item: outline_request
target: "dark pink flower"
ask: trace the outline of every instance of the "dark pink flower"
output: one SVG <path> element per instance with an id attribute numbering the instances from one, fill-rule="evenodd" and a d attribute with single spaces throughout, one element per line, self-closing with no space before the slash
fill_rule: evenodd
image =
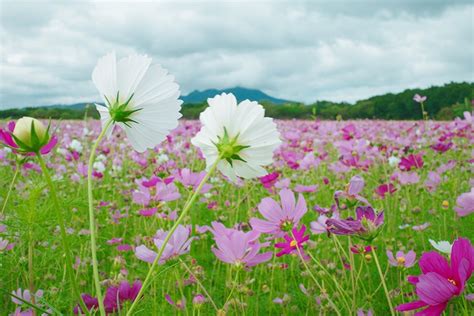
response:
<path id="1" fill-rule="evenodd" d="M 466 284 L 474 271 L 474 248 L 468 239 L 458 238 L 453 244 L 450 263 L 443 256 L 436 252 L 432 251 L 423 254 L 419 262 L 419 265 L 423 274 L 419 276 L 409 276 L 408 281 L 415 285 L 416 291 L 419 299 L 410 303 L 402 304 L 396 307 L 396 311 L 408 311 L 427 307 L 417 314 L 437 316 L 442 314 L 451 299 L 462 294 Z"/>
<path id="2" fill-rule="evenodd" d="M 274 173 L 270 173 L 264 176 L 259 178 L 260 181 L 264 188 L 269 189 L 273 188 L 273 187 L 277 181 L 280 175 L 280 173 L 276 172 L 272 172 Z"/>
<path id="3" fill-rule="evenodd" d="M 399 168 L 404 171 L 409 171 L 413 169 L 418 169 L 422 168 L 424 164 L 423 159 L 421 154 L 410 154 L 410 155 L 406 157 L 402 157 L 400 162 L 399 164 Z"/>
<path id="4" fill-rule="evenodd" d="M 300 251 L 303 255 L 302 245 L 309 240 L 309 235 L 304 235 L 306 230 L 306 226 L 302 225 L 301 229 L 293 228 L 292 231 L 292 235 L 287 234 L 284 236 L 285 242 L 275 244 L 275 248 L 281 248 L 282 250 L 275 255 L 278 257 L 293 253 L 299 254 Z M 299 253 L 298 251 L 299 248 Z"/>
<path id="5" fill-rule="evenodd" d="M 387 193 L 391 195 L 395 192 L 397 191 L 397 190 L 393 184 L 389 183 L 387 184 L 383 184 L 379 186 L 375 189 L 375 193 L 381 197 L 383 200 L 385 197 L 385 196 Z"/>
<path id="6" fill-rule="evenodd" d="M 453 144 L 452 142 L 446 143 L 439 142 L 431 146 L 431 148 L 439 153 L 443 153 L 447 151 L 452 148 Z"/>

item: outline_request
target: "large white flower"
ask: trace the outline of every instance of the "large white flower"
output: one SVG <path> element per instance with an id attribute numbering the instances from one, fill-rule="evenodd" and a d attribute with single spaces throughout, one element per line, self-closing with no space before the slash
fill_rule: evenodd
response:
<path id="1" fill-rule="evenodd" d="M 117 61 L 115 53 L 110 53 L 99 60 L 92 74 L 92 79 L 106 106 L 95 104 L 100 114 L 103 129 L 109 120 L 123 128 L 130 142 L 135 150 L 142 152 L 148 148 L 152 148 L 164 140 L 169 131 L 177 127 L 180 116 L 180 108 L 182 101 L 177 99 L 180 95 L 179 87 L 174 81 L 174 77 L 158 64 L 151 65 L 152 59 L 144 55 L 132 55 Z M 112 127 L 106 133 L 110 135 Z"/>
<path id="2" fill-rule="evenodd" d="M 281 143 L 276 125 L 271 118 L 264 117 L 265 112 L 263 107 L 256 102 L 246 100 L 237 105 L 237 101 L 234 95 L 224 93 L 208 99 L 209 107 L 199 115 L 202 127 L 198 134 L 192 140 L 193 144 L 201 149 L 205 157 L 208 170 L 214 164 L 218 157 L 222 157 L 217 166 L 222 173 L 234 181 L 239 177 L 248 179 L 263 176 L 268 172 L 262 167 L 273 163 L 273 152 Z"/>

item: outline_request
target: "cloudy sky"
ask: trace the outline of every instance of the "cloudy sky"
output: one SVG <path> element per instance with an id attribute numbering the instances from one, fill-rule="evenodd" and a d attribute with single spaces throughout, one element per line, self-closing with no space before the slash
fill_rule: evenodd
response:
<path id="1" fill-rule="evenodd" d="M 346 1 L 195 1 L 18 1 L 0 0 L 0 39 L 1 43 L 0 86 L 0 108 L 54 104 L 65 104 L 98 100 L 99 96 L 90 79 L 92 70 L 98 58 L 113 49 L 120 57 L 134 52 L 147 54 L 174 74 L 184 95 L 195 89 L 222 88 L 241 86 L 260 89 L 272 96 L 306 102 L 325 99 L 352 101 L 381 93 L 402 91 L 407 88 L 424 87 L 455 81 L 474 81 L 474 7 L 471 1 L 424 0 Z"/>

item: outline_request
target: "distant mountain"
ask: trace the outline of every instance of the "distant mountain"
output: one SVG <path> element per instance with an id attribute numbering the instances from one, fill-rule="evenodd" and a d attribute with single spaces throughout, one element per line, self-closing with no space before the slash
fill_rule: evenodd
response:
<path id="1" fill-rule="evenodd" d="M 240 87 L 234 87 L 220 90 L 216 89 L 209 89 L 201 91 L 196 90 L 184 96 L 181 96 L 181 98 L 185 104 L 193 104 L 206 102 L 208 98 L 214 97 L 215 95 L 223 93 L 233 93 L 239 102 L 248 99 L 254 101 L 269 101 L 275 104 L 282 104 L 287 103 L 292 101 L 280 99 L 270 96 L 259 90 Z"/>

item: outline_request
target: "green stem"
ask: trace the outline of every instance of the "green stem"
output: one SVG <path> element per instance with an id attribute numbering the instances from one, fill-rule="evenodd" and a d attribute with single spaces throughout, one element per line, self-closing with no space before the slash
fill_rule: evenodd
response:
<path id="1" fill-rule="evenodd" d="M 307 271 L 312 279 L 316 284 L 322 293 L 324 292 L 323 288 L 319 283 L 314 275 L 309 268 L 309 267 L 305 261 L 300 248 L 292 231 L 291 230 L 291 235 L 294 241 L 296 241 L 296 247 L 300 258 Z M 339 310 L 332 300 L 331 299 L 329 295 L 327 295 L 327 299 L 330 305 L 334 310 L 338 316 L 342 316 Z"/>
<path id="2" fill-rule="evenodd" d="M 17 161 L 16 165 L 14 175 L 10 184 L 9 189 L 6 196 L 1 210 L 0 215 L 3 215 L 7 204 L 9 199 L 18 175 L 19 174 L 20 166 L 20 165 Z"/>
<path id="3" fill-rule="evenodd" d="M 65 219 L 61 210 L 56 190 L 54 186 L 50 175 L 47 167 L 40 153 L 37 153 L 37 157 L 45 179 L 49 188 L 51 197 L 53 201 L 55 211 L 59 222 L 60 232 L 62 244 L 66 258 L 66 272 L 69 276 L 74 295 L 78 298 L 81 308 L 85 313 L 89 314 L 87 307 L 83 301 L 78 288 L 74 274 L 73 270 L 73 264 L 71 252 L 67 235 L 66 228 Z"/>
<path id="4" fill-rule="evenodd" d="M 328 270 L 323 266 L 321 262 L 314 257 L 310 252 L 306 252 L 311 258 L 320 268 L 325 274 L 329 276 L 335 285 L 341 296 L 348 311 L 352 310 L 351 309 L 347 300 L 347 298 L 348 294 L 342 289 L 338 281 L 333 274 L 330 274 Z"/>
<path id="5" fill-rule="evenodd" d="M 183 210 L 181 214 L 168 233 L 165 239 L 161 248 L 160 248 L 158 253 L 149 270 L 141 288 L 136 298 L 132 304 L 126 315 L 128 316 L 132 315 L 132 311 L 133 311 L 144 292 L 148 286 L 152 275 L 154 271 L 156 266 L 161 258 L 165 248 L 168 242 L 179 225 L 187 214 L 200 192 L 202 188 L 216 168 L 220 160 L 220 156 L 211 167 L 209 171 L 201 181 L 199 185 L 189 200 L 185 205 Z"/>
<path id="6" fill-rule="evenodd" d="M 33 237 L 33 236 L 31 220 L 31 216 L 33 211 L 31 209 L 29 210 L 30 214 L 29 240 L 28 247 L 28 261 L 29 283 L 29 288 L 31 295 L 31 303 L 35 305 L 35 301 L 34 280 L 33 259 L 34 242 Z M 33 315 L 36 315 L 36 313 L 33 309 Z"/>
<path id="7" fill-rule="evenodd" d="M 96 140 L 91 149 L 88 166 L 88 176 L 87 180 L 88 188 L 89 221 L 90 236 L 91 242 L 91 247 L 93 270 L 93 275 L 99 307 L 100 313 L 102 316 L 106 315 L 101 288 L 98 269 L 97 251 L 96 240 L 96 228 L 94 208 L 93 202 L 92 185 L 92 174 L 93 164 L 95 160 L 95 154 L 98 146 L 100 142 L 110 127 L 113 121 L 109 120 L 105 125 Z"/>
<path id="8" fill-rule="evenodd" d="M 231 290 L 223 306 L 223 310 L 225 310 L 225 308 L 233 293 L 236 287 L 238 281 L 239 271 L 240 273 L 240 268 L 238 268 L 236 273 L 235 276 L 234 281 L 233 281 Z"/>
<path id="9" fill-rule="evenodd" d="M 214 301 L 206 289 L 189 267 L 188 267 L 184 261 L 179 258 L 179 260 L 182 264 L 188 273 L 193 276 L 196 281 L 196 282 L 205 294 L 209 300 L 216 311 L 217 312 L 218 312 L 218 308 Z"/>
<path id="10" fill-rule="evenodd" d="M 384 275 L 383 275 L 375 249 L 373 249 L 372 254 L 373 252 L 374 259 L 381 281 L 383 287 L 385 292 L 386 298 L 388 302 L 390 310 L 392 316 L 395 316 L 395 314 L 391 300 L 389 294 L 388 289 L 386 284 Z"/>

